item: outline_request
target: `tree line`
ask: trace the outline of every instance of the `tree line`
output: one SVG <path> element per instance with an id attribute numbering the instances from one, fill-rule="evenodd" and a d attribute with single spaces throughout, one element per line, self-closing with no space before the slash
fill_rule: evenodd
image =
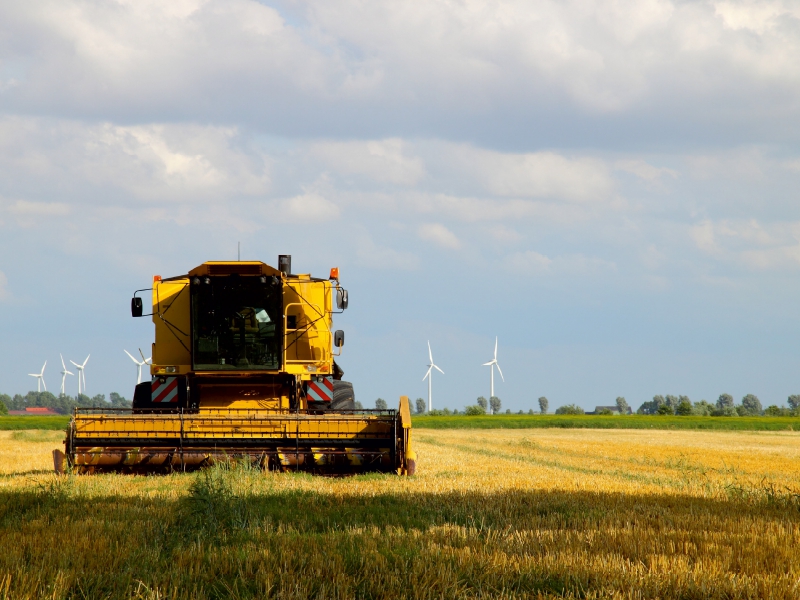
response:
<path id="1" fill-rule="evenodd" d="M 790 395 L 787 400 L 789 408 L 773 405 L 763 408 L 760 399 L 754 394 L 746 394 L 738 405 L 730 394 L 722 393 L 714 404 L 704 400 L 693 402 L 686 395 L 655 395 L 652 400 L 643 402 L 635 413 L 642 415 L 717 416 L 800 416 L 800 395 Z M 466 406 L 463 411 L 446 408 L 427 411 L 426 402 L 423 398 L 417 398 L 412 407 L 414 414 L 420 415 L 427 414 L 433 416 L 456 415 L 460 414 L 473 416 L 491 414 L 500 414 L 502 405 L 500 398 L 493 396 L 488 400 L 482 396 L 477 399 L 476 404 Z M 617 414 L 625 415 L 631 412 L 630 406 L 624 397 L 619 396 L 611 407 L 603 407 L 594 414 Z M 579 415 L 586 414 L 583 408 L 574 404 L 568 404 L 556 408 L 555 415 Z M 528 409 L 527 414 L 548 414 L 549 400 L 543 396 L 538 399 L 539 411 Z M 387 403 L 379 398 L 376 402 L 376 409 L 387 409 Z M 515 414 L 526 414 L 521 409 Z M 511 410 L 507 409 L 504 414 L 511 414 Z"/>
<path id="2" fill-rule="evenodd" d="M 26 395 L 16 394 L 12 397 L 7 394 L 0 394 L 0 415 L 7 415 L 9 411 L 22 411 L 28 408 L 47 408 L 60 414 L 70 414 L 76 406 L 88 408 L 95 407 L 131 408 L 132 402 L 115 392 L 110 393 L 107 401 L 105 394 L 98 394 L 92 397 L 82 394 L 76 396 L 62 395 L 57 396 L 49 392 L 38 392 L 30 391 Z"/>

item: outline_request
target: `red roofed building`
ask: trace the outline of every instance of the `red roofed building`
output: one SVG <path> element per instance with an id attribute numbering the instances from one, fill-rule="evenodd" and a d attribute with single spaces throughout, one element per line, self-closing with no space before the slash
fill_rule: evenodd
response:
<path id="1" fill-rule="evenodd" d="M 41 416 L 56 416 L 60 414 L 49 408 L 43 407 L 27 407 L 24 411 L 20 411 L 14 410 L 8 412 L 9 415 Z"/>

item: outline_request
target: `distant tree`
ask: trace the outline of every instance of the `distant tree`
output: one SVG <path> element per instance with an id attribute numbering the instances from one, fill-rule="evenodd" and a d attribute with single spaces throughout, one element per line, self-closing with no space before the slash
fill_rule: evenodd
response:
<path id="1" fill-rule="evenodd" d="M 132 404 L 131 402 L 119 394 L 115 392 L 111 392 L 109 395 L 109 400 L 112 407 L 119 408 L 130 408 Z"/>
<path id="2" fill-rule="evenodd" d="M 584 409 L 574 404 L 569 404 L 560 407 L 556 409 L 555 414 L 564 415 L 580 415 L 585 414 Z"/>
<path id="3" fill-rule="evenodd" d="M 511 414 L 511 409 L 506 409 L 506 414 Z"/>
<path id="4" fill-rule="evenodd" d="M 672 414 L 674 414 L 680 401 L 678 397 L 673 395 L 665 395 L 665 402 L 672 410 Z"/>
<path id="5" fill-rule="evenodd" d="M 0 416 L 7 416 L 8 414 L 8 409 L 6 404 L 4 400 L 0 399 Z M 4 395 L 2 395 L 7 398 L 9 397 Z M 2 396 L 0 396 L 0 398 L 2 398 Z"/>
<path id="6" fill-rule="evenodd" d="M 470 405 L 465 408 L 465 414 L 469 416 L 474 416 L 485 415 L 486 411 L 484 407 L 479 405 Z"/>
<path id="7" fill-rule="evenodd" d="M 791 410 L 796 411 L 800 410 L 800 395 L 790 395 L 788 398 L 788 403 Z"/>
<path id="8" fill-rule="evenodd" d="M 647 401 L 642 404 L 637 411 L 637 414 L 644 414 L 651 415 L 658 414 L 659 407 L 666 404 L 664 397 L 660 395 L 655 395 L 651 401 Z"/>
<path id="9" fill-rule="evenodd" d="M 539 397 L 538 401 L 540 409 L 541 414 L 547 414 L 549 403 L 548 399 L 546 397 L 542 396 L 543 397 Z"/>
<path id="10" fill-rule="evenodd" d="M 385 400 L 381 398 L 378 398 L 375 403 L 375 405 L 376 409 L 381 410 L 385 410 L 389 407 L 388 406 Z"/>
<path id="11" fill-rule="evenodd" d="M 354 403 L 354 408 L 357 410 L 363 410 L 364 408 L 361 402 L 357 400 L 355 400 Z"/>
<path id="12" fill-rule="evenodd" d="M 694 403 L 692 407 L 692 414 L 696 416 L 708 416 L 712 415 L 715 408 L 715 406 L 709 403 L 705 400 L 703 400 Z"/>
<path id="13" fill-rule="evenodd" d="M 741 405 L 744 410 L 745 415 L 750 416 L 760 416 L 762 411 L 762 406 L 760 401 L 756 395 L 752 394 L 748 394 L 743 397 Z"/>
<path id="14" fill-rule="evenodd" d="M 602 407 L 600 410 L 595 412 L 596 415 L 600 415 L 607 416 L 613 415 L 613 411 L 610 409 L 606 407 Z"/>
<path id="15" fill-rule="evenodd" d="M 718 409 L 713 413 L 715 417 L 716 416 L 738 417 L 739 413 L 736 407 L 727 406 L 723 409 Z"/>
<path id="16" fill-rule="evenodd" d="M 453 409 L 453 413 L 451 414 L 455 415 L 459 415 L 460 414 L 458 409 Z"/>
<path id="17" fill-rule="evenodd" d="M 689 397 L 684 395 L 680 395 L 678 398 L 678 404 L 685 401 L 685 402 L 689 402 L 691 405 L 691 401 Z"/>
<path id="18" fill-rule="evenodd" d="M 519 410 L 517 414 L 519 415 L 523 415 L 524 413 L 524 411 L 523 410 Z"/>
<path id="19" fill-rule="evenodd" d="M 674 414 L 674 410 L 670 404 L 666 403 L 664 403 L 658 407 L 657 414 L 662 415 L 672 415 Z"/>
<path id="20" fill-rule="evenodd" d="M 734 408 L 734 399 L 730 394 L 724 393 L 719 396 L 717 403 L 717 409 L 724 412 L 726 408 Z"/>
<path id="21" fill-rule="evenodd" d="M 529 409 L 528 414 L 531 415 L 535 414 L 533 409 Z"/>
<path id="22" fill-rule="evenodd" d="M 422 398 L 417 398 L 415 402 L 416 406 L 416 413 L 419 414 L 424 414 L 426 409 L 426 404 L 424 399 Z"/>
<path id="23" fill-rule="evenodd" d="M 764 416 L 771 416 L 775 417 L 780 416 L 791 416 L 792 412 L 791 410 L 784 407 L 779 407 L 776 405 L 771 405 L 764 410 Z"/>
<path id="24" fill-rule="evenodd" d="M 624 415 L 628 414 L 629 409 L 629 405 L 624 397 L 616 397 L 616 405 L 620 415 Z"/>
<path id="25" fill-rule="evenodd" d="M 489 401 L 491 408 L 491 412 L 496 415 L 501 409 L 501 400 L 495 396 L 491 396 Z"/>
<path id="26" fill-rule="evenodd" d="M 477 405 L 483 408 L 485 412 L 488 408 L 488 403 L 485 397 L 481 396 L 479 397 L 478 397 L 476 401 Z"/>
<path id="27" fill-rule="evenodd" d="M 684 416 L 688 416 L 693 414 L 693 407 L 691 403 L 688 399 L 680 401 L 675 411 L 676 415 Z"/>

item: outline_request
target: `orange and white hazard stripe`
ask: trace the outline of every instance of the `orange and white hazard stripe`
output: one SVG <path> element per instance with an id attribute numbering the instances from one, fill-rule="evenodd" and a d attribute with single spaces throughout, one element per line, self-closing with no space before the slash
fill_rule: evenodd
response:
<path id="1" fill-rule="evenodd" d="M 174 403 L 178 401 L 178 377 L 159 377 L 153 379 L 151 385 L 151 398 L 153 403 Z"/>
<path id="2" fill-rule="evenodd" d="M 333 381 L 332 377 L 325 377 L 318 381 L 309 381 L 307 384 L 307 397 L 309 401 L 318 401 L 331 402 L 333 399 Z"/>

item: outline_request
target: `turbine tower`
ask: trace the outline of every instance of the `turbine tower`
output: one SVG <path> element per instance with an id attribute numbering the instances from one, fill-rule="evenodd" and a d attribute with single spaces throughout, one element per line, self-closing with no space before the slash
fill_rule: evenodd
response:
<path id="1" fill-rule="evenodd" d="M 30 374 L 28 375 L 37 378 L 37 393 L 41 391 L 41 387 L 44 386 L 44 390 L 47 391 L 46 385 L 43 379 L 43 375 L 46 365 L 46 360 L 39 374 Z"/>
<path id="2" fill-rule="evenodd" d="M 152 359 L 150 358 L 145 359 L 140 348 L 139 350 L 143 360 L 140 362 L 136 359 L 126 350 L 124 351 L 131 359 L 137 366 L 137 385 L 141 383 L 142 371 L 142 367 L 146 364 L 150 364 Z"/>
<path id="3" fill-rule="evenodd" d="M 496 336 L 496 340 L 494 352 L 494 358 L 489 362 L 483 364 L 483 366 L 490 366 L 491 371 L 490 382 L 491 380 L 490 389 L 490 401 L 494 394 L 494 379 L 493 375 L 495 365 L 504 383 L 504 378 L 501 370 L 497 361 L 497 346 L 498 344 Z M 491 403 L 490 405 L 490 415 L 491 413 Z"/>
<path id="4" fill-rule="evenodd" d="M 428 366 L 428 370 L 426 374 L 423 378 L 423 382 L 427 377 L 428 381 L 428 412 L 432 411 L 432 370 L 433 368 L 437 369 L 440 373 L 444 374 L 444 372 L 437 366 L 433 363 L 432 353 L 429 341 L 428 342 L 429 352 L 429 356 L 430 362 Z"/>
<path id="5" fill-rule="evenodd" d="M 80 365 L 70 360 L 70 361 L 78 370 L 78 382 L 79 386 L 78 393 L 80 397 L 81 393 L 86 391 L 85 372 L 85 367 L 89 359 L 90 355 L 87 355 L 85 361 Z M 81 380 L 83 383 L 83 388 L 81 388 Z"/>
<path id="6" fill-rule="evenodd" d="M 60 354 L 62 365 L 62 372 L 61 370 L 62 379 L 60 393 L 61 395 L 65 395 L 65 381 L 67 375 L 75 375 L 66 369 L 65 364 L 63 359 L 63 355 Z"/>

